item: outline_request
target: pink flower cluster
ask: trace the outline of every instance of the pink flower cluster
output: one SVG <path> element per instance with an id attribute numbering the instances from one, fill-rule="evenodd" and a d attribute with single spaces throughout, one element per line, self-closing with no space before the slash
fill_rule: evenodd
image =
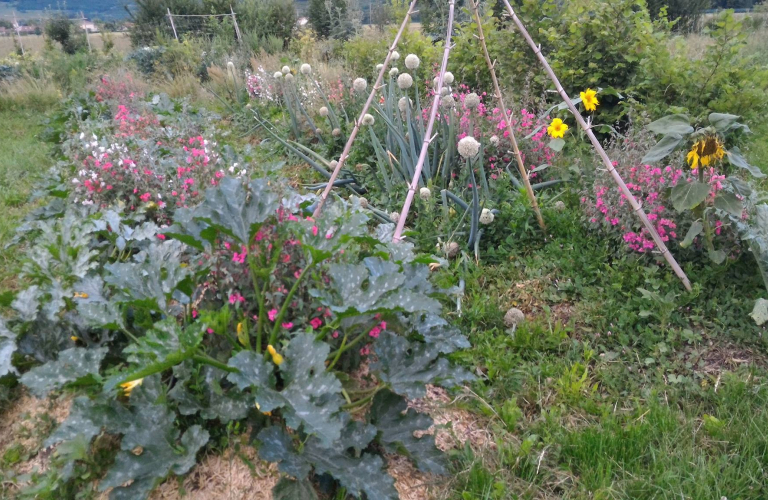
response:
<path id="1" fill-rule="evenodd" d="M 674 211 L 665 204 L 665 192 L 685 178 L 683 170 L 669 166 L 662 168 L 642 165 L 630 168 L 626 184 L 636 199 L 642 206 L 663 241 L 667 242 L 678 237 Z M 655 248 L 655 243 L 646 229 L 639 224 L 628 201 L 616 185 L 607 186 L 598 181 L 594 186 L 594 200 L 585 196 L 580 199 L 588 215 L 590 223 L 601 225 L 610 230 L 619 232 L 623 241 L 631 250 L 642 253 L 649 252 Z M 614 162 L 614 167 L 618 167 L 618 163 Z"/>

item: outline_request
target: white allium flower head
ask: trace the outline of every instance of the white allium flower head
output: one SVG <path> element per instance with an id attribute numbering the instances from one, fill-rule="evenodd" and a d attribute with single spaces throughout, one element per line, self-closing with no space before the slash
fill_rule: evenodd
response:
<path id="1" fill-rule="evenodd" d="M 362 121 L 363 125 L 367 125 L 369 126 L 374 124 L 375 122 L 375 118 L 370 114 L 365 114 Z"/>
<path id="2" fill-rule="evenodd" d="M 284 77 L 286 81 L 291 82 L 294 80 L 294 76 L 292 73 L 288 73 L 287 75 L 286 73 Z"/>
<path id="3" fill-rule="evenodd" d="M 329 162 L 329 165 L 331 169 L 335 169 L 338 164 L 338 162 L 337 160 L 333 160 Z"/>
<path id="4" fill-rule="evenodd" d="M 234 73 L 235 71 L 235 66 L 233 62 L 232 61 L 228 61 L 227 63 L 227 67 L 229 71 Z"/>
<path id="5" fill-rule="evenodd" d="M 332 136 L 337 137 L 341 134 L 341 132 L 339 128 L 334 128 L 332 131 Z"/>
<path id="6" fill-rule="evenodd" d="M 565 211 L 566 207 L 565 203 L 563 201 L 559 200 L 554 204 L 555 211 Z"/>
<path id="7" fill-rule="evenodd" d="M 405 65 L 408 69 L 413 70 L 417 69 L 419 67 L 420 63 L 420 59 L 414 54 L 409 54 L 405 59 Z"/>
<path id="8" fill-rule="evenodd" d="M 402 73 L 404 74 L 399 75 L 397 82 L 399 88 L 403 90 L 408 89 L 413 86 L 413 79 L 411 75 L 407 73 Z"/>
<path id="9" fill-rule="evenodd" d="M 441 107 L 447 110 L 448 110 L 452 109 L 455 105 L 455 100 L 450 94 L 443 97 L 442 96 L 441 103 Z"/>
<path id="10" fill-rule="evenodd" d="M 450 94 L 450 89 L 447 87 L 442 87 L 440 91 L 441 96 L 446 96 Z"/>
<path id="11" fill-rule="evenodd" d="M 400 216 L 399 212 L 393 212 L 389 215 L 396 225 L 399 221 Z"/>
<path id="12" fill-rule="evenodd" d="M 329 115 L 329 111 L 327 107 L 323 106 L 324 107 L 319 108 L 319 115 L 322 117 L 326 117 Z"/>
<path id="13" fill-rule="evenodd" d="M 398 68 L 394 67 L 390 69 L 389 74 L 390 76 L 394 78 L 395 76 L 396 78 L 399 73 L 399 72 Z"/>
<path id="14" fill-rule="evenodd" d="M 466 96 L 464 102 L 465 106 L 469 109 L 475 109 L 479 106 L 480 102 L 480 98 L 476 93 L 472 92 Z"/>
<path id="15" fill-rule="evenodd" d="M 358 78 L 353 81 L 353 87 L 354 91 L 360 93 L 365 91 L 367 87 L 367 81 L 363 78 Z"/>
<path id="16" fill-rule="evenodd" d="M 498 145 L 500 141 L 499 137 L 496 135 L 494 135 L 490 137 L 490 143 L 494 146 L 498 146 Z"/>
<path id="17" fill-rule="evenodd" d="M 290 72 L 290 67 L 286 65 L 282 67 L 282 73 L 285 74 L 289 74 Z"/>
<path id="18" fill-rule="evenodd" d="M 360 197 L 359 199 L 360 207 L 363 208 L 368 208 L 369 204 L 368 200 L 364 197 Z"/>
<path id="19" fill-rule="evenodd" d="M 398 107 L 400 111 L 400 112 L 405 113 L 406 110 L 410 103 L 408 98 L 404 96 L 399 99 L 398 103 Z"/>
<path id="20" fill-rule="evenodd" d="M 306 63 L 305 63 L 300 66 L 300 72 L 305 75 L 310 75 L 312 71 L 310 64 Z"/>
<path id="21" fill-rule="evenodd" d="M 446 72 L 444 75 L 443 82 L 447 84 L 447 85 L 451 85 L 454 81 L 454 75 L 450 72 Z"/>
<path id="22" fill-rule="evenodd" d="M 433 80 L 433 89 L 438 89 L 439 79 L 440 78 L 436 77 Z"/>
<path id="23" fill-rule="evenodd" d="M 458 151 L 461 156 L 466 159 L 474 158 L 479 151 L 480 144 L 474 137 L 470 136 L 466 136 L 458 142 Z"/>
<path id="24" fill-rule="evenodd" d="M 514 327 L 521 323 L 525 320 L 525 316 L 523 312 L 519 309 L 513 307 L 508 310 L 505 315 L 504 320 L 505 325 L 510 328 Z"/>
<path id="25" fill-rule="evenodd" d="M 492 223 L 494 219 L 494 215 L 489 208 L 484 208 L 481 213 L 479 219 L 480 223 L 486 225 L 488 225 Z"/>
<path id="26" fill-rule="evenodd" d="M 385 65 L 381 64 L 381 63 L 376 65 L 376 69 L 377 71 L 381 71 L 381 70 L 384 66 Z"/>
<path id="27" fill-rule="evenodd" d="M 391 60 L 395 61 L 399 60 L 400 56 L 399 52 L 395 51 L 392 52 Z"/>
<path id="28" fill-rule="evenodd" d="M 425 201 L 430 199 L 431 197 L 431 193 L 430 189 L 426 187 L 422 187 L 419 192 L 420 199 Z"/>

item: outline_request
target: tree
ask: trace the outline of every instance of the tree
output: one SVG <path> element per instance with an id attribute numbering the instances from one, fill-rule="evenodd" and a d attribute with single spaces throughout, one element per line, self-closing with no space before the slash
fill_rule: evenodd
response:
<path id="1" fill-rule="evenodd" d="M 68 54 L 73 54 L 86 47 L 85 34 L 73 22 L 63 15 L 59 15 L 50 19 L 45 26 L 45 35 L 51 40 L 60 44 L 63 51 Z"/>
<path id="2" fill-rule="evenodd" d="M 647 0 L 648 10 L 654 20 L 660 17 L 664 13 L 663 9 L 666 8 L 666 17 L 671 20 L 676 20 L 675 30 L 682 32 L 690 32 L 696 28 L 701 15 L 703 11 L 711 6 L 711 0 Z"/>
<path id="3" fill-rule="evenodd" d="M 330 15 L 326 6 L 325 0 L 310 0 L 307 12 L 307 16 L 309 23 L 319 38 L 326 38 L 330 36 L 331 26 Z"/>
<path id="4" fill-rule="evenodd" d="M 290 41 L 296 22 L 296 12 L 292 0 L 244 0 L 237 5 L 237 18 L 240 26 L 244 33 L 256 40 L 263 40 L 273 37 L 280 39 L 284 45 Z"/>

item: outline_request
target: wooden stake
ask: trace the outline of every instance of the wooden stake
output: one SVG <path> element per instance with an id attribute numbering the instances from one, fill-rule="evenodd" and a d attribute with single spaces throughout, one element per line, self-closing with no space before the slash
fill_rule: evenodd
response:
<path id="1" fill-rule="evenodd" d="M 242 41 L 241 33 L 236 19 L 236 15 L 231 5 L 230 6 L 231 13 L 233 20 L 233 22 L 238 43 L 241 43 Z"/>
<path id="2" fill-rule="evenodd" d="M 25 52 L 21 38 L 20 32 L 20 28 L 17 20 L 15 11 L 13 12 L 14 22 L 14 26 L 18 42 L 23 56 L 25 55 Z"/>
<path id="3" fill-rule="evenodd" d="M 506 7 L 516 26 L 534 52 L 555 86 L 562 99 L 566 104 L 578 123 L 585 132 L 624 196 L 629 202 L 634 212 L 639 218 L 652 237 L 660 252 L 683 283 L 687 290 L 691 291 L 690 281 L 662 240 L 655 228 L 651 223 L 642 208 L 624 182 L 620 175 L 615 169 L 610 159 L 592 131 L 563 88 L 551 67 L 542 53 L 540 48 L 533 40 L 522 22 L 516 15 L 508 0 L 503 0 Z"/>
<path id="4" fill-rule="evenodd" d="M 530 183 L 529 176 L 522 157 L 511 122 L 511 119 L 504 102 L 493 63 L 491 60 L 485 39 L 478 7 L 478 1 L 474 0 L 470 0 L 477 26 L 478 36 L 484 52 L 484 56 L 493 81 L 495 96 L 498 101 L 499 106 L 507 126 L 507 131 L 512 145 L 518 168 L 520 174 L 529 199 L 536 215 L 539 226 L 545 230 L 545 224 L 534 193 Z M 480 168 L 484 168 L 481 164 Z"/>
<path id="5" fill-rule="evenodd" d="M 421 151 L 415 168 L 413 177 L 407 193 L 406 198 L 397 223 L 393 238 L 393 242 L 397 243 L 402 240 L 402 234 L 407 216 L 414 197 L 425 160 L 428 153 L 429 146 L 432 139 L 432 130 L 439 108 L 441 97 L 441 90 L 443 87 L 444 76 L 447 68 L 451 47 L 451 39 L 453 24 L 455 0 L 450 0 L 444 52 L 440 72 L 438 76 L 438 82 L 433 99 L 430 115 L 425 133 Z"/>
<path id="6" fill-rule="evenodd" d="M 86 23 L 86 19 L 83 12 L 81 10 L 81 16 L 83 24 L 83 29 L 84 29 L 87 42 L 89 48 L 89 52 L 92 52 L 92 48 L 91 45 L 88 31 Z"/>
<path id="7" fill-rule="evenodd" d="M 167 8 L 167 15 L 170 21 L 174 36 L 177 42 L 179 41 L 177 33 L 173 19 L 173 15 L 171 13 L 170 8 Z"/>
<path id="8" fill-rule="evenodd" d="M 371 92 L 361 111 L 359 118 L 355 122 L 354 127 L 345 145 L 345 147 L 331 176 L 318 202 L 318 204 L 313 214 L 316 219 L 320 214 L 330 192 L 350 152 L 353 143 L 356 137 L 363 119 L 380 88 L 381 82 L 386 71 L 392 55 L 402 34 L 404 31 L 412 14 L 417 0 L 412 0 L 408 10 L 398 32 L 395 37 L 385 59 L 376 81 L 372 87 Z"/>

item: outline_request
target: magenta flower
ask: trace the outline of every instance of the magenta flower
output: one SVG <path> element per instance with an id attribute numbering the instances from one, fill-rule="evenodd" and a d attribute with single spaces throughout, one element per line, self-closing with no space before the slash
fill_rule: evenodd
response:
<path id="1" fill-rule="evenodd" d="M 274 322 L 277 317 L 278 313 L 279 312 L 275 309 L 273 309 L 268 312 L 268 316 L 269 320 Z"/>
<path id="2" fill-rule="evenodd" d="M 312 318 L 314 319 L 310 320 L 310 323 L 313 329 L 317 329 L 321 327 L 319 326 L 322 326 L 322 320 L 319 318 Z"/>
<path id="3" fill-rule="evenodd" d="M 290 329 L 293 327 L 293 323 L 291 322 L 285 322 L 287 323 L 282 323 L 282 325 L 281 326 L 286 329 Z"/>
<path id="4" fill-rule="evenodd" d="M 232 304 L 239 303 L 243 303 L 245 302 L 245 298 L 237 292 L 235 292 L 229 295 L 229 303 Z"/>

